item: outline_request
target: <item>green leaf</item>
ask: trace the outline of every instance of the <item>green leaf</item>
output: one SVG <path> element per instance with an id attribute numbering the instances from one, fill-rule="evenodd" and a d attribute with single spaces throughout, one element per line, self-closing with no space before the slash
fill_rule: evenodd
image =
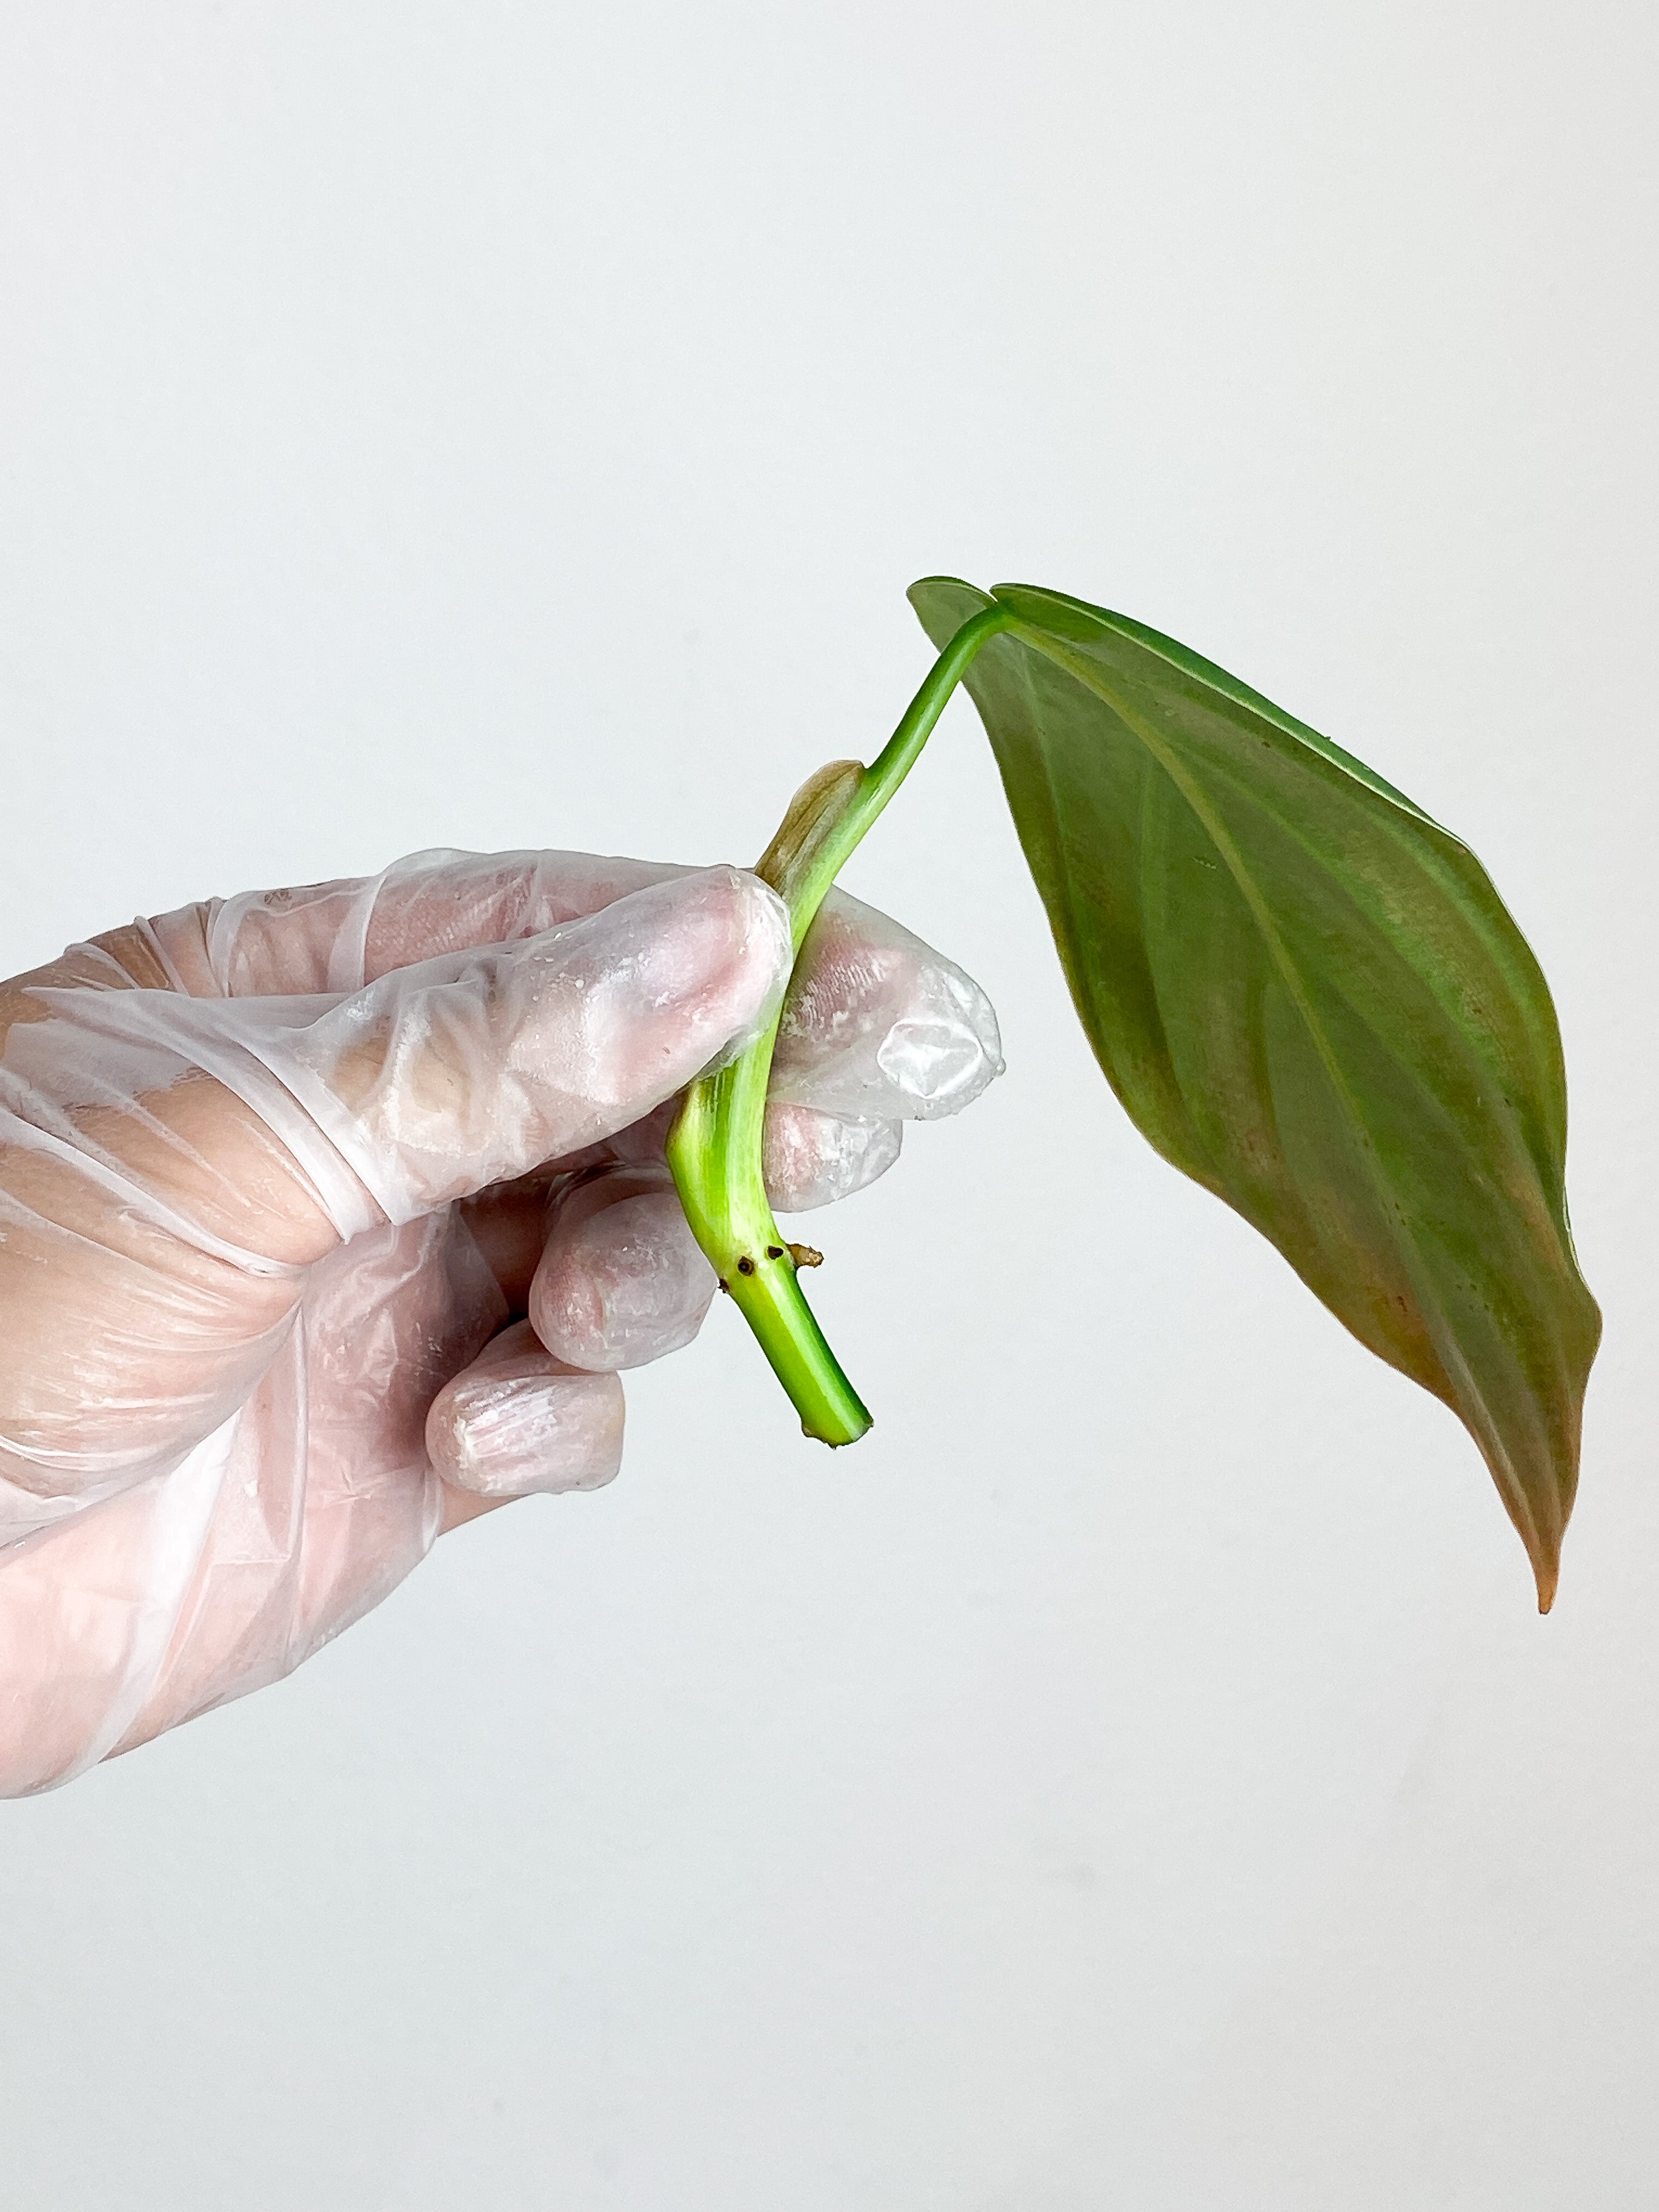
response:
<path id="1" fill-rule="evenodd" d="M 1000 585 L 992 596 L 1015 620 L 983 646 L 967 673 L 1084 1027 L 1113 1089 L 1154 1147 L 1259 1228 L 1361 1342 L 1450 1406 L 1476 1439 L 1532 1559 L 1542 1610 L 1550 1604 L 1576 1483 L 1583 1395 L 1601 1323 L 1572 1253 L 1565 1198 L 1565 1086 L 1558 1026 L 1542 972 L 1481 866 L 1466 847 L 1366 767 L 1228 674 L 1139 623 L 1054 592 Z M 994 599 L 957 580 L 927 578 L 909 596 L 936 646 Z"/>

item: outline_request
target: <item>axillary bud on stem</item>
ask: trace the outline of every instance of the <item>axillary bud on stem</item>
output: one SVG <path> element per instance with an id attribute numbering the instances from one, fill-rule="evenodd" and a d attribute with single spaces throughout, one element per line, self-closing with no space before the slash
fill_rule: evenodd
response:
<path id="1" fill-rule="evenodd" d="M 757 870 L 787 901 L 797 953 L 836 875 L 905 777 L 959 681 L 978 707 L 1084 1030 L 1112 1089 L 1154 1148 L 1254 1224 L 1361 1343 L 1446 1402 L 1471 1431 L 1532 1559 L 1541 1609 L 1549 1607 L 1577 1477 L 1583 1395 L 1601 1323 L 1573 1255 L 1565 1196 L 1565 1084 L 1555 1012 L 1536 959 L 1469 848 L 1357 759 L 1214 665 L 1131 619 L 1049 591 L 933 577 L 909 592 L 939 656 L 886 746 L 869 767 L 834 763 L 802 787 Z M 871 1420 L 814 1321 L 796 1277 L 806 1254 L 781 1236 L 765 1196 L 760 1152 L 775 1025 L 738 1060 L 691 1087 L 669 1139 L 669 1158 L 693 1232 L 750 1325 L 810 1434 L 836 1445 L 857 1440 Z"/>

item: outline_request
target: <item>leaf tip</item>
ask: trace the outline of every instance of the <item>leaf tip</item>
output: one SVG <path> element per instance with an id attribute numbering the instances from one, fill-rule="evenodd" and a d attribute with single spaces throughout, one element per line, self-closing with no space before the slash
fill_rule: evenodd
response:
<path id="1" fill-rule="evenodd" d="M 1553 1608 L 1559 1583 L 1559 1556 L 1553 1553 L 1549 1555 L 1534 1557 L 1533 1563 L 1538 1597 L 1538 1610 L 1540 1616 L 1547 1615 Z"/>

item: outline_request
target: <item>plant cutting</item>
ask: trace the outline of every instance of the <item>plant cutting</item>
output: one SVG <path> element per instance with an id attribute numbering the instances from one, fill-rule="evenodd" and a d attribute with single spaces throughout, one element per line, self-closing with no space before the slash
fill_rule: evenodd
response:
<path id="1" fill-rule="evenodd" d="M 870 764 L 832 763 L 802 786 L 757 871 L 786 901 L 797 954 L 836 874 L 903 782 L 959 682 L 978 708 L 1083 1028 L 1107 1079 L 1136 1126 L 1167 1160 L 1233 1207 L 1273 1243 L 1316 1296 L 1370 1350 L 1448 1404 L 1472 1434 L 1528 1553 L 1542 1612 L 1551 1606 L 1577 1481 L 1583 1397 L 1601 1320 L 1572 1252 L 1565 1191 L 1566 1089 L 1557 1019 L 1539 963 L 1470 848 L 1358 760 L 1218 666 L 1138 622 L 1050 590 L 929 577 L 908 596 L 939 656 L 884 748 Z M 760 1146 L 776 1024 L 738 1060 L 691 1086 L 672 1130 L 667 1155 L 691 1230 L 759 1341 L 810 1436 L 842 1446 L 865 1434 L 872 1419 L 824 1340 L 799 1279 L 818 1256 L 781 1235 L 765 1195 Z"/>

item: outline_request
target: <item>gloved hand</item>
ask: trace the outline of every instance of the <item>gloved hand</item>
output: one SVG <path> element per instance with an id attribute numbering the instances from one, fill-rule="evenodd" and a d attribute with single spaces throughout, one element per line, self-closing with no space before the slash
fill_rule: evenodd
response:
<path id="1" fill-rule="evenodd" d="M 654 1359 L 694 1337 L 716 1285 L 681 1216 L 661 1153 L 677 1092 L 770 1018 L 789 966 L 785 910 L 757 878 L 730 867 L 690 872 L 570 854 L 433 854 L 400 863 L 379 878 L 210 902 L 98 938 L 0 988 L 0 1794 L 38 1790 L 286 1673 L 387 1595 L 446 1529 L 514 1497 L 601 1486 L 617 1471 L 623 1427 L 619 1370 Z M 1000 1072 L 995 1018 L 978 987 L 896 925 L 837 893 L 822 913 L 797 970 L 775 1058 L 765 1166 L 776 1208 L 799 1212 L 860 1188 L 893 1162 L 903 1120 L 954 1113 Z"/>

